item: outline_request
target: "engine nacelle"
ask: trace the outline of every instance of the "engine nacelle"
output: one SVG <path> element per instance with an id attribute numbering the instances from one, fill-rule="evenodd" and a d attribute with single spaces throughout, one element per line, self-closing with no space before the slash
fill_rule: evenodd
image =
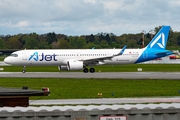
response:
<path id="1" fill-rule="evenodd" d="M 68 66 L 66 65 L 62 65 L 57 67 L 59 68 L 57 69 L 62 70 L 69 70 Z"/>
<path id="2" fill-rule="evenodd" d="M 71 60 L 67 62 L 67 65 L 59 65 L 58 68 L 60 70 L 82 70 L 83 68 L 83 62 L 81 61 L 75 61 Z"/>
<path id="3" fill-rule="evenodd" d="M 68 60 L 68 65 L 67 65 L 70 71 L 71 70 L 82 70 L 83 68 L 83 62 L 81 61 L 76 61 L 70 60 L 69 62 Z"/>

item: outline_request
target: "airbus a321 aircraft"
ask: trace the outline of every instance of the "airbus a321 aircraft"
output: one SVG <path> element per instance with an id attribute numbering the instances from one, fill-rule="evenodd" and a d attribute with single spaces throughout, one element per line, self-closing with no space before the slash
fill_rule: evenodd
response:
<path id="1" fill-rule="evenodd" d="M 14 52 L 9 56 L 4 59 L 4 62 L 8 64 L 19 66 L 23 66 L 22 72 L 25 73 L 26 71 L 26 66 L 58 66 L 59 70 L 82 70 L 83 68 L 83 72 L 86 73 L 89 71 L 94 74 L 95 70 L 93 66 L 99 65 L 103 65 L 107 64 L 108 65 L 129 64 L 134 64 L 147 61 L 152 60 L 163 57 L 173 54 L 171 50 L 166 50 L 166 46 L 170 29 L 170 26 L 163 26 L 151 41 L 145 48 L 139 49 L 126 49 L 126 45 L 121 49 L 68 49 L 64 50 L 56 49 L 50 49 L 42 50 L 38 49 L 28 50 L 22 50 Z M 89 65 L 90 69 L 87 68 Z"/>

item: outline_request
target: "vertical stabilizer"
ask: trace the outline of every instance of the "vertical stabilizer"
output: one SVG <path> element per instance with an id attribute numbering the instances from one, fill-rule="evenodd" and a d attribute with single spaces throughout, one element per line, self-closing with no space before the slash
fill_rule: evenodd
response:
<path id="1" fill-rule="evenodd" d="M 166 45 L 168 40 L 169 30 L 170 32 L 170 26 L 163 26 L 151 41 L 147 46 L 147 48 L 154 49 L 158 49 L 165 50 L 166 49 Z"/>
<path id="2" fill-rule="evenodd" d="M 155 60 L 153 59 L 164 57 L 172 54 L 172 51 L 168 50 L 166 50 L 166 46 L 168 39 L 170 28 L 170 26 L 163 26 L 151 41 L 146 47 L 147 48 L 144 48 L 142 53 L 135 63 L 146 62 L 144 61 Z"/>

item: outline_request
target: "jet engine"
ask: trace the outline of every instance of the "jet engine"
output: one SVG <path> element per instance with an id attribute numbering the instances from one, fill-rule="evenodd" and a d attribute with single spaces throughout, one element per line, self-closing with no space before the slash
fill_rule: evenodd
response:
<path id="1" fill-rule="evenodd" d="M 83 68 L 83 62 L 81 61 L 77 61 L 71 60 L 67 62 L 67 65 L 59 65 L 58 68 L 60 70 L 82 70 Z"/>
<path id="2" fill-rule="evenodd" d="M 81 61 L 68 61 L 68 66 L 69 70 L 82 70 L 83 68 L 83 62 Z"/>

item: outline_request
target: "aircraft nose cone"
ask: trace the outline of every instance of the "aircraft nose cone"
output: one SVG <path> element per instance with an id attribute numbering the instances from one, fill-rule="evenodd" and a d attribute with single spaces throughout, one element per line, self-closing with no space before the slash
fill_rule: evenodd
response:
<path id="1" fill-rule="evenodd" d="M 4 61 L 6 64 L 10 64 L 11 60 L 9 57 L 6 57 L 4 60 Z"/>

